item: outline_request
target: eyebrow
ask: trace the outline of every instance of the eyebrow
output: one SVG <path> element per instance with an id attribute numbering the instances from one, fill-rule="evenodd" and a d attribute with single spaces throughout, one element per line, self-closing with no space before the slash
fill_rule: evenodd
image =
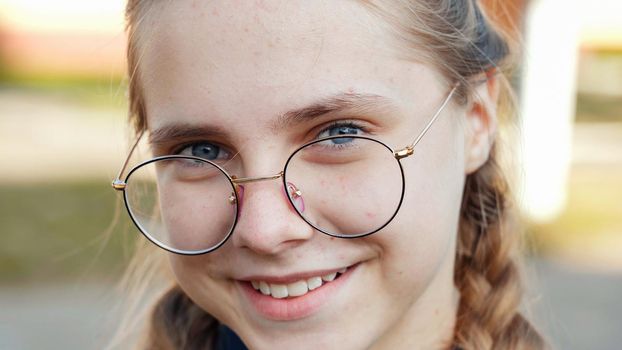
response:
<path id="1" fill-rule="evenodd" d="M 342 92 L 324 98 L 307 106 L 297 109 L 291 110 L 281 115 L 273 122 L 271 126 L 273 130 L 277 130 L 290 127 L 316 119 L 319 117 L 331 114 L 344 113 L 364 114 L 372 111 L 387 110 L 394 109 L 391 99 L 381 95 L 362 93 Z"/>
<path id="2" fill-rule="evenodd" d="M 149 136 L 149 143 L 155 146 L 162 145 L 173 140 L 200 138 L 223 138 L 227 136 L 227 132 L 222 128 L 215 126 L 200 125 L 189 123 L 172 123 L 158 128 L 151 132 Z"/>
<path id="3" fill-rule="evenodd" d="M 321 117 L 333 114 L 343 113 L 362 114 L 390 110 L 395 110 L 394 104 L 390 98 L 381 95 L 366 93 L 341 92 L 321 99 L 301 108 L 294 109 L 281 114 L 269 125 L 270 129 L 275 132 L 282 129 L 293 127 L 302 123 L 309 122 Z M 155 146 L 165 144 L 173 140 L 216 137 L 221 138 L 226 138 L 228 134 L 227 130 L 219 126 L 188 123 L 172 123 L 158 128 L 150 133 L 149 142 Z"/>

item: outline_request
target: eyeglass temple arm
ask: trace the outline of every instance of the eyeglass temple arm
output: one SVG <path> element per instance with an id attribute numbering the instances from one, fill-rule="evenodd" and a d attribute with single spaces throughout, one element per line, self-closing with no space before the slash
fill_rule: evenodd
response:
<path id="1" fill-rule="evenodd" d="M 399 150 L 395 152 L 396 157 L 399 159 L 407 157 L 413 154 L 414 148 L 420 141 L 425 135 L 431 127 L 441 114 L 446 106 L 450 101 L 458 87 L 459 83 L 456 83 L 445 99 L 432 118 L 428 122 L 427 124 L 418 136 L 417 136 L 413 142 L 404 148 Z"/>
<path id="2" fill-rule="evenodd" d="M 400 159 L 408 156 L 412 154 L 414 148 L 428 131 L 433 124 L 438 118 L 451 99 L 459 84 L 455 84 L 450 92 L 440 107 L 424 128 L 420 134 L 416 137 L 414 141 L 403 149 L 395 152 L 396 156 Z M 112 183 L 112 187 L 116 190 L 123 190 L 126 184 L 121 178 L 126 168 L 133 153 L 144 134 L 145 130 L 142 130 L 131 148 L 116 178 Z M 245 179 L 240 179 L 237 181 L 244 182 Z"/>
<path id="3" fill-rule="evenodd" d="M 130 149 L 129 153 L 124 162 L 118 174 L 115 179 L 112 183 L 112 187 L 116 190 L 120 191 L 125 189 L 126 184 L 125 183 L 121 178 L 126 169 L 130 159 L 132 155 L 138 144 L 145 132 L 143 129 L 138 136 L 136 140 Z"/>

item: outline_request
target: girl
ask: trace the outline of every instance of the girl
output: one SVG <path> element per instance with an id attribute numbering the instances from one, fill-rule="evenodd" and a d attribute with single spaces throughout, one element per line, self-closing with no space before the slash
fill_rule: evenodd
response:
<path id="1" fill-rule="evenodd" d="M 139 137 L 146 139 L 153 157 L 128 170 L 125 164 L 113 186 L 123 192 L 130 216 L 146 238 L 165 250 L 174 279 L 153 309 L 144 349 L 397 349 L 545 349 L 543 338 L 518 310 L 521 294 L 515 243 L 517 233 L 507 227 L 507 189 L 496 159 L 499 94 L 508 95 L 501 71 L 510 58 L 507 42 L 493 29 L 475 0 L 245 1 L 157 1 L 129 0 L 127 7 L 131 119 Z"/>

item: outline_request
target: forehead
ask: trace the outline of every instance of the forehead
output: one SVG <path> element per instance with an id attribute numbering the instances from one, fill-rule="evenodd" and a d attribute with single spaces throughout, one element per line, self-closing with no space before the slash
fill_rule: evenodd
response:
<path id="1" fill-rule="evenodd" d="M 385 23 L 355 1 L 201 1 L 180 0 L 160 2 L 147 15 L 141 29 L 140 73 L 150 127 L 167 122 L 172 117 L 189 119 L 209 116 L 212 120 L 233 123 L 243 116 L 252 115 L 257 123 L 292 108 L 299 108 L 319 97 L 340 92 L 359 92 L 388 95 L 397 100 L 412 101 L 414 96 L 426 96 L 436 80 L 434 72 L 426 66 L 409 61 L 401 60 L 394 50 L 397 46 Z"/>

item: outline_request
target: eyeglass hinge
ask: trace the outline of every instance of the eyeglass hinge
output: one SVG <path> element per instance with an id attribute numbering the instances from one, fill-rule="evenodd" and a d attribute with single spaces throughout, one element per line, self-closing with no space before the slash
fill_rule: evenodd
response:
<path id="1" fill-rule="evenodd" d="M 120 191 L 124 190 L 126 186 L 126 184 L 124 181 L 117 179 L 112 182 L 112 186 L 115 190 Z"/>
<path id="2" fill-rule="evenodd" d="M 410 146 L 408 146 L 404 148 L 393 152 L 396 159 L 400 160 L 401 159 L 409 156 L 413 154 L 414 152 L 414 148 Z"/>

